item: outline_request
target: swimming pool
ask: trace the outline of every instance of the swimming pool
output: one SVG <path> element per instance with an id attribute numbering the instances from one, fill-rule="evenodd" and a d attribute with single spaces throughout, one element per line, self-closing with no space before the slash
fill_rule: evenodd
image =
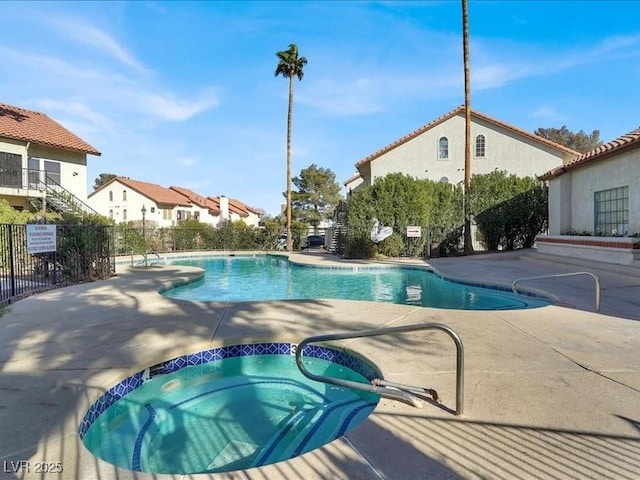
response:
<path id="1" fill-rule="evenodd" d="M 263 466 L 296 457 L 341 437 L 365 419 L 378 403 L 379 395 L 317 382 L 304 377 L 295 364 L 295 345 L 281 341 L 224 346 L 175 358 L 141 371 L 112 387 L 91 406 L 83 418 L 79 431 L 83 444 L 97 457 L 125 469 L 152 473 L 185 474 L 228 471 Z M 303 349 L 305 367 L 315 373 L 367 384 L 380 376 L 380 371 L 364 359 L 341 349 L 308 345 Z"/>
<path id="2" fill-rule="evenodd" d="M 195 282 L 166 290 L 161 294 L 170 298 L 195 301 L 225 301 L 232 302 L 295 299 L 339 299 L 373 301 L 451 309 L 480 310 L 501 310 L 534 308 L 548 305 L 548 301 L 544 298 L 515 294 L 509 291 L 466 284 L 445 280 L 428 270 L 408 267 L 381 267 L 335 268 L 310 267 L 293 264 L 285 258 L 273 256 L 238 257 L 215 257 L 173 261 L 173 264 L 196 266 L 204 269 L 204 278 Z"/>

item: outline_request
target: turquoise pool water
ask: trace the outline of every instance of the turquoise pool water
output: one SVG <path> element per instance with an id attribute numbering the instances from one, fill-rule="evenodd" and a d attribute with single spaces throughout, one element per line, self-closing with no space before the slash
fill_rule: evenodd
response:
<path id="1" fill-rule="evenodd" d="M 110 399 L 101 398 L 86 415 L 80 432 L 84 444 L 93 454 L 110 463 L 129 470 L 156 473 L 184 474 L 228 471 L 262 466 L 291 458 L 312 450 L 342 436 L 366 418 L 374 409 L 379 399 L 377 395 L 341 388 L 312 381 L 300 374 L 291 351 L 282 351 L 282 344 L 262 344 L 265 351 L 275 347 L 281 354 L 247 354 L 246 347 L 256 353 L 255 347 L 240 346 L 236 356 L 188 366 L 138 382 L 134 388 L 102 411 L 103 405 Z M 347 366 L 321 358 L 305 358 L 304 363 L 311 372 L 367 383 L 369 379 Z M 340 352 L 338 361 L 345 363 L 353 362 L 369 373 L 375 371 L 360 360 Z M 321 356 L 333 355 L 332 350 L 318 346 L 314 353 Z M 130 384 L 132 376 L 112 391 Z M 193 363 L 191 356 L 183 362 Z"/>
<path id="2" fill-rule="evenodd" d="M 267 256 L 252 257 L 230 257 L 173 261 L 174 264 L 196 266 L 202 268 L 206 274 L 202 280 L 165 291 L 163 295 L 170 298 L 198 301 L 227 301 L 231 302 L 297 299 L 340 299 L 373 301 L 451 309 L 484 310 L 517 309 L 532 308 L 548 305 L 548 301 L 541 298 L 514 294 L 508 291 L 473 286 L 444 280 L 435 274 L 425 270 L 406 268 L 360 268 L 356 271 L 349 269 L 313 268 L 296 265 L 283 258 Z"/>

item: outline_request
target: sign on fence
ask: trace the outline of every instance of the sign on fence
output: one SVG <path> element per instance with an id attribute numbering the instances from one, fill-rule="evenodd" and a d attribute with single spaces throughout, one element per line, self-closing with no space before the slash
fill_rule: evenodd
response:
<path id="1" fill-rule="evenodd" d="M 49 252 L 55 252 L 57 243 L 56 240 L 56 225 L 45 225 L 30 224 L 26 225 L 27 239 L 27 252 L 31 254 Z"/>
<path id="2" fill-rule="evenodd" d="M 422 234 L 422 227 L 420 226 L 407 226 L 406 229 L 406 237 L 409 238 L 421 238 Z"/>

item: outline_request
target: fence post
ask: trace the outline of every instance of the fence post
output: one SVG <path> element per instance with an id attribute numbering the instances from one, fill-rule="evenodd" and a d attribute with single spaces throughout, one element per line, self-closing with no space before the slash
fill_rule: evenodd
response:
<path id="1" fill-rule="evenodd" d="M 11 297 L 15 296 L 16 294 L 15 274 L 14 253 L 13 230 L 13 225 L 9 223 L 9 251 L 10 267 L 11 289 Z"/>

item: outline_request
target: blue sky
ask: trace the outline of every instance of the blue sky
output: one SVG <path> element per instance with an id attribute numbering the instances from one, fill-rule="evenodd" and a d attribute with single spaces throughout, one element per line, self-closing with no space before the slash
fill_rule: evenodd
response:
<path id="1" fill-rule="evenodd" d="M 190 2 L 130 2 L 0 2 L 3 31 L 1 38 L 0 102 L 45 112 L 101 151 L 102 157 L 89 157 L 88 192 L 99 173 L 113 173 L 166 186 L 175 185 L 191 188 L 204 195 L 227 195 L 277 215 L 285 191 L 287 80 L 275 76 L 276 52 L 295 42 L 308 61 L 303 81 L 295 83 L 293 143 L 293 175 L 313 163 L 333 170 L 341 184 L 355 172 L 354 163 L 464 102 L 460 1 Z M 599 129 L 604 142 L 640 127 L 640 1 L 469 1 L 472 108 L 527 130 L 565 125 L 573 131 Z"/>

